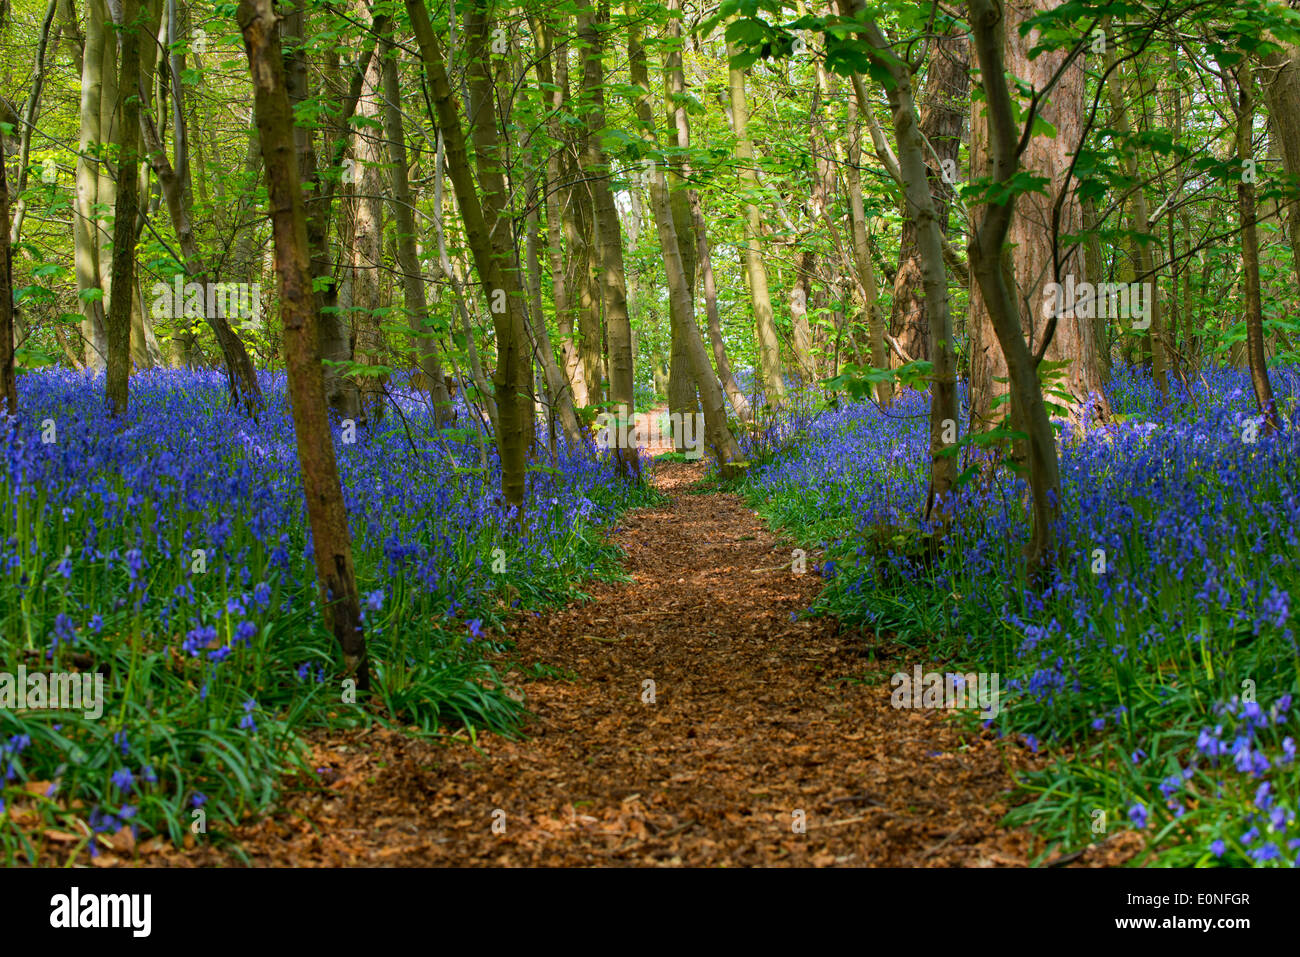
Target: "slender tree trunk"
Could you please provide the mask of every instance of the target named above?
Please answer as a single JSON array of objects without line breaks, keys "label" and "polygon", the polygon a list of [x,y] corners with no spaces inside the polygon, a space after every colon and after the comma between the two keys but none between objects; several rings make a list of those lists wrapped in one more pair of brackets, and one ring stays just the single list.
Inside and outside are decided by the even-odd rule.
[{"label": "slender tree trunk", "polygon": [[[522,520],[526,482],[527,426],[531,426],[531,412],[524,397],[531,391],[531,373],[527,364],[524,298],[513,263],[513,243],[508,219],[502,224],[506,191],[495,151],[495,111],[478,111],[473,125],[483,197],[482,203],[472,176],[460,117],[440,49],[422,0],[405,0],[430,84],[430,93],[444,140],[448,170],[486,301],[501,308],[492,310],[497,346],[496,400],[499,420],[497,436],[502,466],[502,492],[507,505],[516,507]],[[491,96],[483,96],[487,23],[475,9],[467,34],[480,48],[476,67],[474,52],[469,53],[472,82],[480,85],[478,103],[491,103]]]},{"label": "slender tree trunk", "polygon": [[[656,227],[668,282],[671,322],[679,331],[679,339],[690,365],[702,399],[706,435],[723,474],[730,475],[741,458],[741,452],[727,422],[725,397],[711,366],[694,315],[693,297],[684,264],[667,180],[662,169],[656,166],[649,187]],[[636,25],[629,25],[629,67],[631,82],[642,91],[636,98],[636,106],[645,139],[653,148],[656,144],[655,125],[650,101],[648,68]],[[694,395],[689,412],[694,413]]]},{"label": "slender tree trunk", "polygon": [[[760,185],[752,143],[749,137],[748,122],[749,114],[743,70],[729,69],[729,102],[737,141],[736,155],[745,192],[745,235],[744,262],[749,284],[759,350],[760,370],[765,387],[767,403],[775,408],[784,405],[786,395],[781,366],[780,351],[768,286],[768,278],[762,255],[761,232],[761,215],[756,198]],[[734,56],[738,52],[733,44],[728,44],[728,57]]]},{"label": "slender tree trunk", "polygon": [[[131,317],[132,301],[135,296],[135,225],[138,214],[139,166],[139,97],[132,95],[123,97],[120,115],[116,121],[117,169],[119,182],[114,215],[112,246],[110,299],[106,317],[107,351],[106,395],[111,411],[120,417],[126,413],[131,359]],[[120,50],[120,67],[119,90],[134,92],[139,87],[141,12],[139,0],[122,0],[120,8],[114,10]]]},{"label": "slender tree trunk", "polygon": [[[1082,58],[1076,58],[1063,72],[1039,114],[1057,130],[1054,136],[1030,136],[1022,154],[1009,155],[1002,161],[1048,180],[1048,195],[1030,192],[1016,198],[1006,240],[1009,247],[1004,280],[1020,317],[1021,338],[1034,357],[1041,353],[1046,361],[1068,363],[1057,372],[1057,386],[1071,395],[1067,417],[1076,428],[1085,428],[1084,410],[1091,395],[1093,419],[1109,419],[1110,411],[1105,393],[1092,322],[1078,322],[1073,309],[1066,309],[1055,324],[1042,316],[1048,284],[1084,276],[1083,251],[1076,247],[1067,257],[1054,242],[1054,220],[1058,238],[1082,231],[1082,212],[1067,175],[1073,151],[1079,147],[1085,111]],[[993,304],[987,302],[984,284],[972,284],[969,327],[971,340],[971,408],[973,425],[982,431],[1000,418],[993,407],[997,397],[1015,389],[998,380],[1008,380],[1010,358],[992,319]],[[998,28],[1004,46],[998,51],[999,68],[1042,91],[1066,59],[1069,51],[1059,50],[1029,59],[1029,52],[1039,41],[1036,30],[1022,36],[1019,29],[1030,17],[1056,6],[1054,0],[1017,0],[1007,3],[982,2],[980,8],[1001,19]],[[975,106],[972,117],[972,176],[976,179],[991,175],[997,164],[987,106]],[[980,228],[978,220],[992,208],[983,204],[972,211],[972,230]],[[1053,207],[1060,190],[1066,190],[1058,221]],[[979,62],[986,93],[990,82],[983,61]],[[1054,329],[1045,352],[1042,347],[1049,325]],[[1037,379],[1037,364],[1029,372]]]},{"label": "slender tree trunk", "polygon": [[18,411],[15,368],[14,304],[12,270],[12,248],[10,242],[10,198],[7,177],[7,159],[2,136],[0,136],[0,415],[16,415]]},{"label": "slender tree trunk", "polygon": [[[707,227],[699,191],[686,185],[693,173],[688,151],[691,145],[691,133],[686,101],[687,93],[681,53],[682,39],[681,20],[674,14],[668,24],[669,44],[665,56],[664,70],[665,90],[672,121],[669,128],[674,132],[673,144],[682,149],[680,187],[673,192],[674,225],[678,225],[681,205],[680,196],[684,195],[690,219],[690,231],[677,230],[679,249],[683,249],[683,238],[689,236],[694,246],[694,256],[682,253],[683,267],[693,288],[692,274],[698,270],[709,339],[717,374],[732,408],[741,421],[748,421],[752,414],[749,401],[735,379],[723,340],[717,300],[717,291]],[[668,0],[668,11],[675,13],[681,9],[681,0]],[[694,260],[694,268],[687,267]]]},{"label": "slender tree trunk", "polygon": [[[566,109],[568,96],[567,55],[554,49],[553,31],[549,22],[533,14],[531,20],[534,35],[538,38],[539,50],[535,65],[542,98],[547,108],[546,127],[554,146],[547,154],[545,202],[548,257],[552,280],[552,295],[565,374],[571,386],[574,404],[582,408],[589,404],[586,379],[575,336],[578,297],[575,293],[572,274],[565,262],[565,236],[577,231],[573,221],[573,189],[569,184],[569,172],[563,148],[567,142],[561,118]],[[552,66],[554,59],[564,75],[561,83]],[[568,248],[571,260],[576,254],[571,244]]]},{"label": "slender tree trunk", "polygon": [[[949,515],[948,501],[957,483],[957,459],[951,446],[955,439],[959,410],[953,329],[943,248],[943,233],[932,191],[924,143],[912,91],[910,70],[891,56],[888,42],[873,21],[868,21],[867,35],[878,65],[888,72],[892,80],[888,92],[897,143],[899,172],[904,186],[905,210],[916,231],[928,320],[928,349],[932,364],[931,403],[929,425],[930,481],[925,516]],[[857,0],[857,12],[863,9]]]},{"label": "slender tree trunk", "polygon": [[[337,304],[338,293],[329,246],[331,209],[337,186],[336,181],[324,182],[318,167],[314,124],[295,122],[294,130],[299,170],[308,222],[307,226],[318,311],[319,352],[324,363],[324,382],[330,407],[342,417],[355,418],[360,414],[358,390],[342,371],[352,358],[351,340],[346,319]],[[309,34],[306,5],[299,5],[287,10],[280,20],[281,35],[292,44],[285,63],[289,97],[296,114],[312,100],[304,45]],[[366,71],[378,39],[373,29],[353,72],[348,94],[337,116],[333,149],[335,165],[341,164],[350,138],[349,122],[355,111]],[[382,26],[381,15],[376,14],[375,26]]]},{"label": "slender tree trunk", "polygon": [[419,356],[419,366],[432,400],[436,425],[441,428],[450,424],[452,408],[444,374],[437,339],[428,327],[430,322],[423,275],[416,249],[417,236],[414,218],[414,199],[408,176],[408,162],[396,48],[392,41],[391,24],[385,27],[383,45],[384,125],[387,139],[393,196],[392,205],[396,236],[396,258],[401,271],[405,308]]},{"label": "slender tree trunk", "polygon": [[[371,367],[382,365],[388,347],[381,323],[386,303],[381,282],[383,263],[383,226],[384,151],[374,137],[375,128],[382,129],[380,100],[383,83],[380,57],[370,59],[356,111],[360,126],[353,140],[353,155],[356,164],[353,190],[358,195],[347,198],[346,234],[349,241],[345,244],[351,309],[352,351],[355,363]],[[372,425],[382,420],[388,376],[384,373],[362,375],[357,385],[363,417]]]},{"label": "slender tree trunk", "polygon": [[1246,351],[1250,375],[1266,432],[1274,432],[1280,428],[1278,412],[1268,373],[1264,344],[1263,317],[1260,283],[1260,255],[1256,223],[1257,207],[1255,186],[1253,134],[1255,113],[1255,94],[1253,74],[1249,58],[1243,58],[1232,71],[1235,76],[1236,94],[1233,100],[1237,123],[1236,138],[1236,155],[1243,168],[1237,187],[1240,220],[1242,232],[1242,263],[1245,291]]},{"label": "slender tree trunk", "polygon": [[241,0],[237,11],[254,85],[255,110],[265,165],[274,240],[288,386],[323,613],[343,651],[346,670],[363,690],[369,689],[369,671],[346,514],[325,401],[323,376],[316,335],[317,316],[304,207],[299,183],[294,128],[273,0]]},{"label": "slender tree trunk", "polygon": [[[940,230],[946,235],[956,176],[946,177],[945,171],[956,172],[963,125],[969,110],[969,86],[970,78],[968,40],[955,26],[948,34],[934,42],[920,103],[920,129],[923,140],[932,146],[933,153],[927,152],[925,158],[930,189]],[[914,359],[929,359],[929,323],[923,289],[922,267],[915,221],[906,216],[901,227],[899,262],[893,285],[893,296],[889,326],[902,351]]]},{"label": "slender tree trunk", "polygon": [[[508,147],[498,136],[495,71],[490,53],[492,29],[488,17],[490,0],[474,0],[465,17],[470,130],[474,148],[482,206],[490,243],[490,252],[501,281],[490,290],[489,309],[503,317],[505,337],[498,333],[496,393],[500,423],[499,439],[503,461],[509,453],[522,463],[534,441],[533,382],[526,289],[519,268],[506,171],[505,151]],[[519,482],[517,502],[507,494],[507,500],[523,509],[524,482]]]},{"label": "slender tree trunk", "polygon": [[[1030,580],[1041,584],[1056,558],[1055,524],[1058,519],[1061,482],[1055,438],[1037,375],[1036,358],[1026,342],[1021,311],[1015,293],[1016,273],[1010,257],[1003,255],[1020,196],[1013,194],[1003,205],[989,204],[980,208],[968,250],[969,263],[1008,370],[1013,423],[1026,434],[1026,456],[1033,511],[1032,535],[1025,552]],[[995,0],[971,0],[969,8],[973,37],[984,93],[989,157],[980,159],[980,176],[986,167],[995,183],[1008,184],[1022,166],[1018,144],[1022,136],[1011,99],[1004,56],[1008,41],[1033,44],[1033,37],[1019,38],[1016,19],[1004,17],[1005,8]],[[1058,109],[1068,109],[1071,98],[1059,86],[1053,99],[1062,98]],[[1045,55],[1038,58],[1048,70],[1059,65],[1057,56]],[[1068,136],[1068,130],[1058,125],[1058,136]]]},{"label": "slender tree trunk", "polygon": [[60,24],[59,29],[59,34],[65,41],[66,51],[73,63],[76,76],[82,76],[84,68],[84,55],[86,43],[86,37],[82,35],[76,11],[72,0],[56,0],[58,7]]},{"label": "slender tree trunk", "polygon": [[[610,183],[610,168],[600,143],[600,134],[606,127],[601,33],[597,28],[595,11],[589,0],[579,7],[577,24],[579,37],[584,46],[584,88],[587,131],[586,166],[592,200],[600,275],[600,282],[609,345],[610,401],[620,421],[635,414],[632,336],[628,311],[621,229]],[[635,449],[619,448],[618,452],[624,476],[639,479],[639,458]]]},{"label": "slender tree trunk", "polygon": [[101,140],[101,103],[104,93],[103,70],[106,42],[106,8],[103,0],[87,0],[87,17],[81,80],[80,129],[76,170],[76,200],[73,225],[75,260],[85,366],[89,369],[103,369],[107,352],[104,322],[104,293],[100,259],[101,202],[98,152]]},{"label": "slender tree trunk", "polygon": [[[139,127],[144,143],[146,159],[157,177],[185,263],[187,281],[202,284],[211,280],[211,272],[204,260],[193,230],[192,192],[168,158],[156,125],[148,110],[141,110],[139,117]],[[204,309],[205,320],[213,333],[226,365],[232,405],[238,404],[242,392],[245,410],[252,416],[264,405],[264,398],[257,380],[255,368],[246,348],[224,315],[218,311]],[[184,124],[183,113],[178,119]]]},{"label": "slender tree trunk", "polygon": [[[861,124],[857,122],[858,103],[853,99],[849,101],[849,143],[848,162],[845,168],[853,242],[853,257],[859,283],[862,290],[869,337],[870,361],[873,368],[888,369],[890,361],[884,338],[886,318],[879,307],[879,291],[870,252],[859,168],[861,160]],[[881,382],[876,385],[876,398],[883,405],[888,405],[893,399],[893,388],[890,382]]]},{"label": "slender tree trunk", "polygon": [[587,447],[587,438],[577,416],[571,384],[556,360],[542,305],[540,262],[537,250],[539,243],[539,227],[535,208],[529,218],[528,249],[532,328],[534,351],[540,364],[547,391],[551,415],[559,421],[570,447],[576,450]]},{"label": "slender tree trunk", "polygon": [[816,383],[816,366],[813,354],[812,334],[808,316],[808,309],[811,281],[815,269],[816,253],[810,248],[805,248],[801,255],[797,270],[796,280],[791,298],[792,345],[804,384],[808,388]]},{"label": "slender tree trunk", "polygon": [[[1094,283],[1106,281],[1105,261],[1103,255],[1099,236],[1094,232],[1098,226],[1098,219],[1094,200],[1084,200],[1081,205],[1083,228],[1090,233],[1084,242],[1084,261],[1085,275]],[[1100,372],[1103,382],[1109,382],[1112,364],[1108,318],[1099,312],[1092,320],[1094,338],[1097,345]]]},{"label": "slender tree trunk", "polygon": [[50,33],[59,0],[50,0],[39,34],[34,74],[30,91],[22,113],[22,127],[19,131],[20,140],[17,179],[14,192],[18,199],[13,208],[12,223],[7,234],[11,247],[19,242],[26,210],[25,192],[27,183],[32,134],[39,111],[46,71],[46,55]]},{"label": "slender tree trunk", "polygon": [[[1123,160],[1126,175],[1135,186],[1132,198],[1132,224],[1135,232],[1145,238],[1141,241],[1135,240],[1134,259],[1140,282],[1152,291],[1148,303],[1150,325],[1146,332],[1150,351],[1152,376],[1162,396],[1168,396],[1167,366],[1168,362],[1163,336],[1163,314],[1153,262],[1148,206],[1145,185],[1142,181],[1136,151],[1126,147]],[[1116,69],[1111,75],[1107,85],[1111,103],[1112,119],[1119,141],[1124,142],[1131,133],[1123,85],[1124,70]],[[1114,64],[1117,56],[1112,46],[1108,45],[1107,62],[1108,67]],[[1136,97],[1141,100],[1145,95],[1141,88],[1141,68],[1134,72],[1140,86]]]}]

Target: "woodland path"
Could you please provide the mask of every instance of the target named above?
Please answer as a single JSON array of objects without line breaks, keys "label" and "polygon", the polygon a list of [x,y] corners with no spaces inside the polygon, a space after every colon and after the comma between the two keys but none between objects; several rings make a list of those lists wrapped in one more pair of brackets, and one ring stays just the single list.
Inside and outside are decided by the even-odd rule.
[{"label": "woodland path", "polygon": [[[467,743],[440,745],[381,730],[314,735],[314,762],[324,773],[308,788],[286,781],[286,808],[235,833],[256,865],[957,865],[1025,865],[1038,850],[1028,833],[998,827],[1012,786],[1005,764],[1031,760],[1021,747],[1002,747],[989,733],[975,734],[932,712],[891,708],[888,675],[911,664],[884,652],[872,663],[863,640],[827,620],[791,620],[816,596],[821,578],[790,572],[790,552],[735,495],[691,490],[702,465],[657,466],[656,479],[670,503],[629,513],[612,539],[625,550],[630,583],[590,584],[591,602],[576,603],[520,622],[513,654],[526,669],[540,662],[565,677],[532,678],[515,671],[507,679],[522,688],[533,716],[524,741],[482,735],[478,752]],[[235,863],[216,849],[187,854],[184,863]],[[495,810],[505,811],[504,834],[492,831]],[[796,809],[805,812],[806,833],[793,832]],[[655,702],[642,702],[645,680],[655,682]]]}]

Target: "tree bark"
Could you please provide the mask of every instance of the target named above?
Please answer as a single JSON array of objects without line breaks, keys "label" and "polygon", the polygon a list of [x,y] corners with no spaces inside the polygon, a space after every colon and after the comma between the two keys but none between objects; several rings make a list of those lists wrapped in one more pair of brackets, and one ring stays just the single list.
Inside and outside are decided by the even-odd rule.
[{"label": "tree bark", "polygon": [[[1300,177],[1300,46],[1273,40],[1281,49],[1267,53],[1262,60],[1268,71],[1261,82],[1268,109],[1270,126],[1279,147],[1286,173],[1294,177]],[[1286,220],[1287,233],[1293,256],[1293,267],[1300,281],[1300,199],[1292,198],[1288,204],[1289,210]]]},{"label": "tree bark", "polygon": [[[684,236],[690,236],[694,246],[694,257],[682,253],[683,267],[689,277],[697,270],[704,303],[707,329],[718,378],[733,410],[741,421],[748,421],[752,414],[749,401],[734,377],[723,338],[717,300],[717,290],[707,226],[699,191],[686,185],[693,173],[687,151],[691,145],[689,114],[685,106],[687,93],[681,51],[683,42],[681,20],[676,14],[681,8],[681,0],[668,0],[670,15],[668,26],[669,41],[664,66],[665,93],[672,119],[670,126],[675,136],[674,144],[683,151],[680,179],[684,188],[674,193],[674,225],[679,222],[680,194],[684,194],[690,219],[690,233],[677,229],[679,250]],[[695,268],[687,269],[693,258]]]},{"label": "tree bark", "polygon": [[[943,233],[932,191],[920,124],[912,91],[910,70],[892,56],[887,40],[873,21],[868,21],[867,35],[878,64],[893,78],[888,91],[897,144],[899,173],[903,183],[906,217],[914,223],[928,314],[928,350],[932,361],[929,429],[930,480],[925,509],[926,518],[949,515],[948,502],[957,481],[957,459],[951,447],[959,414],[953,329],[943,249]],[[855,7],[861,12],[861,0],[856,0]]]},{"label": "tree bark", "polygon": [[127,409],[131,356],[131,319],[132,301],[135,297],[135,227],[139,209],[139,98],[141,9],[139,0],[122,0],[120,8],[114,9],[120,53],[120,75],[117,89],[125,92],[116,124],[118,189],[114,213],[111,267],[112,271],[109,304],[105,322],[107,346],[106,396],[112,414],[123,416]]},{"label": "tree bark", "polygon": [[1260,255],[1256,223],[1257,207],[1255,187],[1253,134],[1255,113],[1255,94],[1253,73],[1249,58],[1243,58],[1231,72],[1235,76],[1236,94],[1232,99],[1236,115],[1236,155],[1243,167],[1237,187],[1242,239],[1242,266],[1244,274],[1245,297],[1246,349],[1250,376],[1260,411],[1264,417],[1264,431],[1272,433],[1280,428],[1278,411],[1268,374],[1264,343],[1262,300],[1260,285]]},{"label": "tree bark", "polygon": [[[380,57],[369,59],[355,113],[361,122],[354,136],[352,149],[355,166],[354,186],[346,190],[357,194],[346,198],[345,230],[349,317],[344,316],[344,326],[351,325],[351,351],[355,364],[369,367],[382,366],[388,347],[381,323],[386,303],[380,278],[383,267],[383,151],[373,135],[376,127],[382,129],[380,100],[383,83]],[[386,372],[359,374],[357,387],[362,415],[368,423],[375,424],[382,420],[388,376]]]},{"label": "tree bark", "polygon": [[12,270],[12,249],[10,241],[10,198],[7,177],[7,159],[2,136],[0,136],[0,415],[16,415],[18,411],[15,366],[14,304]]},{"label": "tree bark", "polygon": [[[1134,241],[1134,260],[1139,282],[1149,284],[1152,294],[1148,303],[1150,324],[1146,332],[1151,358],[1151,372],[1156,385],[1162,396],[1168,397],[1167,367],[1168,361],[1164,340],[1163,313],[1154,270],[1148,206],[1145,185],[1142,181],[1136,150],[1125,148],[1123,161],[1126,177],[1135,184],[1132,199],[1132,229],[1144,239]],[[1125,92],[1122,85],[1123,71],[1117,68],[1111,74],[1107,84],[1112,110],[1112,122],[1121,142],[1125,141],[1130,134]],[[1107,68],[1112,67],[1117,59],[1112,45],[1107,46]],[[1138,69],[1135,74],[1139,82],[1138,100],[1145,96],[1140,86],[1142,70]],[[1089,276],[1095,282],[1100,280]]]},{"label": "tree bark", "polygon": [[92,370],[103,368],[107,352],[104,322],[104,293],[100,254],[100,204],[109,201],[100,197],[99,154],[101,139],[101,104],[104,97],[104,58],[110,45],[106,43],[107,11],[103,0],[87,0],[87,14],[80,96],[80,128],[76,169],[76,207],[73,221],[75,269],[77,282],[85,367]]},{"label": "tree bark", "polygon": [[[569,170],[565,158],[566,139],[561,118],[568,101],[567,56],[562,52],[557,55],[563,78],[562,83],[551,63],[557,57],[550,22],[532,14],[531,21],[534,34],[538,39],[539,51],[534,63],[543,100],[547,108],[546,124],[553,146],[547,154],[545,199],[548,258],[552,279],[552,296],[563,359],[563,369],[571,387],[574,405],[582,408],[589,404],[586,379],[575,336],[578,303],[571,269],[565,262],[565,236],[575,231],[573,205],[576,201],[569,180]],[[567,249],[571,261],[577,254],[571,244]]]},{"label": "tree bark", "polygon": [[[1009,379],[1013,424],[1026,435],[1026,457],[1033,512],[1032,535],[1025,552],[1029,580],[1041,584],[1056,559],[1055,525],[1059,514],[1060,476],[1055,438],[1037,375],[1037,359],[1026,342],[1021,309],[1014,291],[1017,276],[1010,257],[1003,255],[1020,197],[1013,194],[1003,205],[987,204],[978,209],[968,250],[971,273],[977,284],[987,320],[993,327]],[[1033,44],[1036,37],[1020,38],[1016,27],[1026,11],[1020,10],[1012,17],[998,0],[971,0],[969,8],[973,37],[984,93],[988,155],[974,158],[981,178],[987,171],[994,183],[1007,184],[1021,167],[1021,153],[1017,145],[1021,138],[1007,81],[1008,68],[1003,55],[1009,44]],[[1037,59],[1059,64],[1059,58],[1049,53]],[[1069,108],[1069,96],[1057,110]]]},{"label": "tree bark", "polygon": [[[603,88],[602,39],[594,8],[589,0],[578,8],[578,34],[584,46],[584,108],[587,131],[585,171],[589,177],[599,264],[601,294],[605,313],[610,379],[610,401],[622,427],[622,420],[635,414],[632,336],[628,311],[621,229],[610,183],[610,167],[600,143],[600,134],[607,127]],[[624,477],[639,479],[640,466],[637,450],[619,448],[618,455]]]},{"label": "tree bark", "polygon": [[[705,432],[722,474],[727,477],[733,473],[742,454],[727,422],[725,397],[711,365],[695,320],[693,298],[681,250],[667,179],[662,168],[656,165],[649,189],[669,290],[669,304],[672,324],[679,332],[678,336],[703,402]],[[641,45],[636,25],[629,24],[628,50],[630,79],[641,92],[636,98],[636,110],[642,126],[642,134],[652,148],[656,145],[655,126],[649,91],[649,78],[644,49]],[[685,410],[694,415],[694,398],[692,394],[691,409]]]},{"label": "tree bark", "polygon": [[398,71],[397,50],[392,41],[392,31],[390,23],[385,25],[383,37],[384,126],[387,139],[393,196],[392,205],[396,236],[396,258],[401,271],[405,308],[418,353],[419,366],[431,398],[436,425],[441,429],[450,423],[452,412],[451,400],[443,371],[437,339],[429,328],[430,319],[423,275],[416,249],[416,230],[414,218],[414,199],[408,176],[408,160],[402,110],[402,99]]},{"label": "tree bark", "polygon": [[241,0],[237,13],[254,84],[254,102],[269,195],[289,391],[300,467],[310,524],[322,612],[343,652],[346,671],[363,691],[369,689],[369,667],[347,521],[327,411],[316,334],[317,313],[304,208],[299,184],[293,116],[290,104],[273,0]]},{"label": "tree bark", "polygon": [[[760,188],[754,152],[748,129],[749,112],[743,70],[729,68],[729,101],[736,138],[736,157],[740,167],[740,177],[746,191],[744,264],[749,284],[759,351],[760,371],[765,387],[767,405],[779,407],[785,403],[786,393],[782,372],[779,346],[761,246],[761,215],[755,197]],[[728,43],[727,53],[730,58],[737,53],[735,45]]]},{"label": "tree bark", "polygon": [[[1082,232],[1082,213],[1067,175],[1073,151],[1079,146],[1084,114],[1084,75],[1081,56],[1065,70],[1045,103],[1039,103],[1039,114],[1056,129],[1055,137],[1031,136],[1021,156],[1014,151],[1000,160],[1048,180],[1047,193],[1024,193],[1014,201],[1006,240],[1010,247],[1005,281],[1020,318],[1021,342],[1038,355],[1050,321],[1043,318],[1044,291],[1050,282],[1064,283],[1066,275],[1083,276],[1083,251],[1078,247],[1058,259],[1053,228],[1055,190],[1067,190],[1058,224],[1060,236]],[[1072,401],[1060,400],[1072,425],[1083,428],[1083,409],[1093,395],[1093,418],[1110,418],[1092,322],[1079,322],[1069,309],[1055,325],[1044,359],[1065,362],[1057,386],[1072,395]],[[991,316],[995,305],[986,301],[989,292],[981,282],[971,288],[969,323],[971,342],[971,404],[973,429],[984,430],[995,423],[994,400],[1008,392],[1008,385],[996,380],[1009,378],[1009,357]],[[1028,53],[1039,41],[1037,30],[1021,37],[1019,27],[1032,16],[1054,6],[1054,0],[1015,0],[1006,4],[983,0],[979,8],[995,19],[1002,18],[998,32],[1003,44],[998,53],[999,68],[1042,91],[1066,59],[1067,51],[1058,50],[1029,59]],[[989,115],[984,108],[974,108],[972,116],[972,177],[998,177],[997,147],[993,146]],[[983,228],[979,219],[992,209],[984,204],[972,212],[972,230]],[[981,59],[980,68],[986,91],[991,80]],[[984,253],[1001,256],[1001,247]]]},{"label": "tree bark", "polygon": [[[183,257],[187,281],[202,284],[211,280],[211,271],[205,263],[193,229],[192,206],[192,192],[168,158],[155,123],[148,110],[141,110],[139,117],[139,127],[144,142],[146,159],[157,177]],[[245,409],[250,416],[264,406],[264,398],[257,380],[255,367],[242,341],[221,312],[204,310],[204,316],[213,333],[226,365],[232,406],[239,403],[241,392]],[[183,113],[178,119],[184,127]]]},{"label": "tree bark", "polygon": [[[502,224],[505,198],[504,182],[495,155],[495,111],[476,111],[473,125],[483,197],[482,203],[472,175],[457,105],[446,71],[444,60],[422,0],[405,0],[430,85],[430,92],[445,145],[447,165],[475,265],[488,303],[501,303],[502,309],[492,311],[497,346],[496,395],[499,422],[497,433],[502,469],[502,491],[506,504],[517,508],[517,517],[522,520],[526,483],[527,428],[533,420],[526,396],[531,390],[531,374],[525,351],[526,342],[524,297],[513,262],[513,243],[508,219]],[[487,24],[476,7],[466,28],[470,40],[480,47],[477,67],[474,52],[470,53],[471,82],[480,85],[479,103],[490,102],[482,93]]]},{"label": "tree bark", "polygon": [[[945,168],[955,171],[960,148],[962,127],[969,111],[969,56],[966,36],[955,27],[948,34],[934,41],[921,98],[919,123],[921,136],[933,149],[925,155],[929,186],[939,227],[946,237],[950,207],[954,198],[954,185],[944,178]],[[893,296],[889,326],[901,349],[914,359],[929,360],[929,322],[923,290],[922,265],[915,221],[908,215],[901,226],[899,262],[893,285]]]},{"label": "tree bark", "polygon": [[[857,122],[858,103],[852,98],[849,103],[849,148],[846,169],[846,184],[849,202],[854,266],[863,296],[863,305],[867,320],[871,367],[882,369],[890,367],[890,360],[884,337],[886,318],[882,313],[878,302],[879,290],[871,258],[861,186],[860,166],[861,158],[861,124]],[[884,406],[890,404],[894,395],[891,382],[878,382],[875,389],[877,401]]]}]

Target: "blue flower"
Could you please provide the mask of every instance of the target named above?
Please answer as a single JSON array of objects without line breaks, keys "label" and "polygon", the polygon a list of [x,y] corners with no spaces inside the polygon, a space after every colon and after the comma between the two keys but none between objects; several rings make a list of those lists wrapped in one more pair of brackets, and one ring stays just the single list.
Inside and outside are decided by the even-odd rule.
[{"label": "blue flower", "polygon": [[1262,845],[1248,852],[1249,856],[1259,862],[1275,859],[1281,856],[1281,852],[1276,845],[1270,842]]},{"label": "blue flower", "polygon": [[1139,803],[1132,806],[1128,812],[1128,819],[1139,829],[1145,829],[1147,825],[1148,813],[1144,805]]}]

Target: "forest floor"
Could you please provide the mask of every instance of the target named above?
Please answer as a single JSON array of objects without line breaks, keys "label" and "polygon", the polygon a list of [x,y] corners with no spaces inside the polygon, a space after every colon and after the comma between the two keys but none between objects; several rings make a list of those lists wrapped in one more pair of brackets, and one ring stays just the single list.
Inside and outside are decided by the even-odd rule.
[{"label": "forest floor", "polygon": [[[699,487],[703,465],[658,463],[654,479],[670,501],[627,514],[612,540],[624,549],[631,582],[590,584],[591,600],[518,619],[506,680],[523,691],[531,714],[526,739],[513,741],[490,735],[449,745],[380,729],[316,732],[310,738],[317,778],[286,780],[283,806],[270,816],[237,828],[232,835],[254,865],[760,865],[1011,866],[1028,864],[1044,848],[1030,833],[998,826],[1011,801],[1011,772],[1041,759],[932,710],[891,708],[889,676],[916,663],[916,653],[867,642],[828,619],[797,620],[821,587],[810,555],[807,574],[792,573],[790,552],[735,495]],[[209,847],[151,855],[153,864],[236,864],[230,851]],[[1136,851],[1124,841],[1072,856],[1074,866],[1116,863]]]}]

